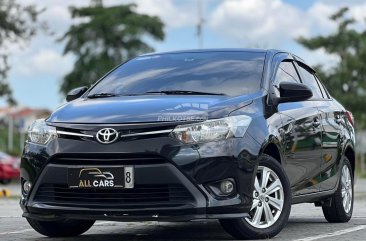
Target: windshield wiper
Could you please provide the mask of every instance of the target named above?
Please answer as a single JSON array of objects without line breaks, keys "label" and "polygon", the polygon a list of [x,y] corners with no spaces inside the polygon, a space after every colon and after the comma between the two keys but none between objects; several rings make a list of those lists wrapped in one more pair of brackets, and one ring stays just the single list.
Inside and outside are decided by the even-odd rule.
[{"label": "windshield wiper", "polygon": [[117,96],[116,94],[112,93],[95,93],[97,94],[88,95],[87,98],[102,98],[113,97]]},{"label": "windshield wiper", "polygon": [[[201,92],[196,91],[176,90],[166,90],[162,91],[150,91],[140,94],[127,94],[122,96],[133,96],[149,94],[157,94],[176,95],[226,95],[222,93]],[[98,93],[94,94],[87,96],[87,98],[106,98],[110,97],[121,96],[113,93]]]},{"label": "windshield wiper", "polygon": [[146,94],[158,94],[175,95],[226,95],[222,93],[200,92],[198,91],[182,90],[165,90],[163,91],[150,91],[143,93]]}]

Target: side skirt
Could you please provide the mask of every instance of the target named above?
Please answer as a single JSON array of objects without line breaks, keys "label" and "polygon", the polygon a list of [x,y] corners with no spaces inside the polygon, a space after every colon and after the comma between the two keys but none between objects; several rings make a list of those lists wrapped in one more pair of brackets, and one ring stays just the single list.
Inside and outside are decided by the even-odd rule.
[{"label": "side skirt", "polygon": [[334,190],[330,190],[313,193],[301,195],[295,196],[292,197],[292,204],[307,203],[309,203],[318,202],[323,200],[330,196],[331,196],[335,193],[336,189],[332,189]]}]

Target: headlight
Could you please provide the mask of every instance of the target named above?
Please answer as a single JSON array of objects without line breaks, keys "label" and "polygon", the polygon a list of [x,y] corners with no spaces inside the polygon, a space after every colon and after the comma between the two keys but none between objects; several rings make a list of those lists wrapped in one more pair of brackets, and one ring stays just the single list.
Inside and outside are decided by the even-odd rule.
[{"label": "headlight", "polygon": [[243,137],[251,121],[251,117],[244,115],[235,116],[212,120],[208,120],[197,124],[181,125],[178,126],[173,130],[172,135],[177,139],[184,143],[193,143],[208,142],[222,140],[234,137]]},{"label": "headlight", "polygon": [[34,121],[32,125],[30,127],[28,133],[28,140],[33,143],[45,145],[49,143],[49,142],[57,137],[56,128],[51,126],[47,125],[44,119],[39,119],[35,121]]}]

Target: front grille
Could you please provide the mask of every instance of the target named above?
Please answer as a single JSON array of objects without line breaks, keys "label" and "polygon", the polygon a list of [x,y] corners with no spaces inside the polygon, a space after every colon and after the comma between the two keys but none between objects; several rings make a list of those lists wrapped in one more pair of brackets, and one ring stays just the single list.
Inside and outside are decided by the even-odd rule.
[{"label": "front grille", "polygon": [[[132,125],[133,126],[127,125],[122,125],[110,126],[118,132],[121,137],[116,141],[129,141],[143,139],[161,137],[165,137],[169,136],[170,130],[174,129],[177,126],[171,123],[169,124],[165,124],[153,125],[154,126]],[[59,138],[68,139],[87,141],[92,141],[97,142],[95,136],[98,131],[104,127],[89,126],[88,128],[80,129],[61,127],[57,127],[57,131],[59,131]],[[77,134],[90,135],[91,137],[76,136]],[[70,134],[62,133],[60,132],[66,132]],[[149,133],[150,132],[157,132],[157,133]],[[162,133],[159,133],[161,131],[163,131]],[[169,132],[164,132],[165,131]]]},{"label": "front grille", "polygon": [[154,207],[176,207],[193,203],[194,199],[188,190],[183,186],[179,184],[163,185],[137,185],[132,189],[78,189],[70,188],[66,185],[42,184],[38,189],[35,196],[34,201],[52,205],[90,207],[96,207],[122,208],[120,209],[129,208]]},{"label": "front grille", "polygon": [[69,154],[56,155],[48,162],[53,164],[70,165],[68,166],[76,165],[104,165],[102,166],[109,165],[141,165],[160,164],[168,162],[164,158],[158,155],[148,154],[122,154],[100,153],[95,153],[91,154],[73,154],[67,155]]}]

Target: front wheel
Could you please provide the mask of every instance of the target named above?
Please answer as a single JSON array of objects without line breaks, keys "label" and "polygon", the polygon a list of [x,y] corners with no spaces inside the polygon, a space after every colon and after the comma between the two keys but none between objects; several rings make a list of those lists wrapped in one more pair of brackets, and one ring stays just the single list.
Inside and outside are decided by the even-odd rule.
[{"label": "front wheel", "polygon": [[337,190],[331,198],[331,206],[322,206],[324,216],[328,222],[333,223],[338,223],[347,222],[351,219],[353,210],[354,192],[353,177],[351,165],[347,158],[345,158],[341,169],[340,178],[339,184]]},{"label": "front wheel", "polygon": [[253,202],[251,209],[249,213],[249,217],[238,219],[222,219],[220,222],[224,229],[230,234],[236,238],[241,239],[262,239],[274,237],[276,235],[284,228],[287,223],[291,209],[291,193],[290,184],[286,174],[279,162],[271,156],[263,155],[260,159],[254,185]]},{"label": "front wheel", "polygon": [[68,220],[68,219],[60,221],[40,221],[32,219],[27,218],[28,223],[29,223],[34,230],[43,235],[50,237],[70,237],[77,236],[85,232],[90,229],[93,225],[95,221],[83,220]]}]

